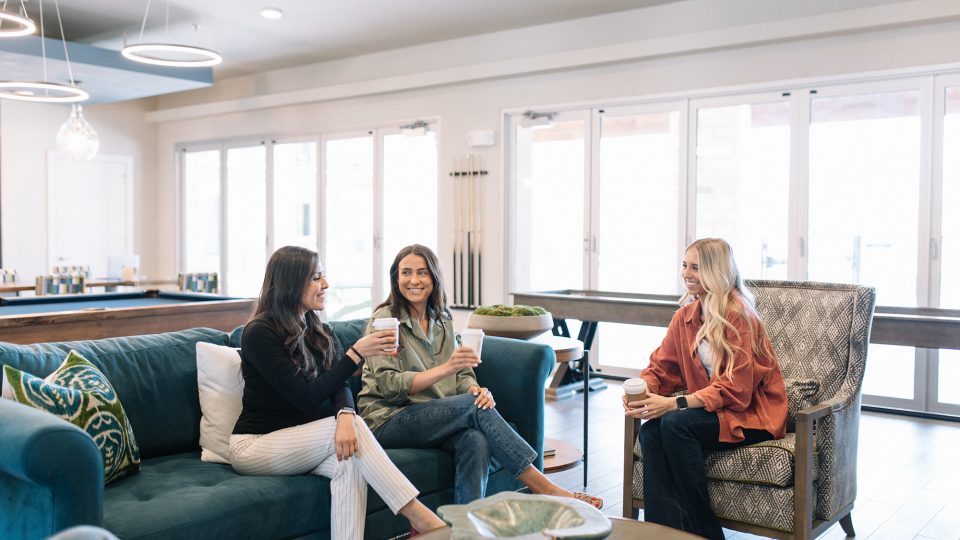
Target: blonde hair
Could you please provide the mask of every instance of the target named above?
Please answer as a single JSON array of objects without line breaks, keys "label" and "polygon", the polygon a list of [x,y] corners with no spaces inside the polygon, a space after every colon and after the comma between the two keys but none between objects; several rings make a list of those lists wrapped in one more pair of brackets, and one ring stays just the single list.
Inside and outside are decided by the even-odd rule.
[{"label": "blonde hair", "polygon": [[[724,334],[727,329],[736,331],[736,327],[727,319],[729,313],[739,314],[747,321],[751,348],[759,357],[772,358],[774,354],[770,347],[765,329],[755,308],[755,298],[745,285],[736,264],[730,245],[724,239],[707,238],[697,240],[687,247],[687,251],[694,249],[698,252],[699,264],[698,272],[701,285],[706,292],[700,299],[703,311],[703,324],[695,337],[695,345],[706,339],[712,354],[712,372],[733,381],[733,365],[732,358],[741,348],[728,342]],[[686,303],[692,295],[688,290],[680,300],[681,305]]]}]

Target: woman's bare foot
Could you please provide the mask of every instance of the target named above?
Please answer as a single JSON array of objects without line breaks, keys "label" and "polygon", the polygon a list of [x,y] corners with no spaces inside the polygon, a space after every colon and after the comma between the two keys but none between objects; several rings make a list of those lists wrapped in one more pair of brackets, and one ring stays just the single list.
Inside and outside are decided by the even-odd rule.
[{"label": "woman's bare foot", "polygon": [[555,484],[544,475],[537,469],[531,465],[517,477],[522,482],[535,494],[541,494],[573,498],[587,503],[597,508],[603,507],[603,500],[581,492],[572,492],[561,487]]}]

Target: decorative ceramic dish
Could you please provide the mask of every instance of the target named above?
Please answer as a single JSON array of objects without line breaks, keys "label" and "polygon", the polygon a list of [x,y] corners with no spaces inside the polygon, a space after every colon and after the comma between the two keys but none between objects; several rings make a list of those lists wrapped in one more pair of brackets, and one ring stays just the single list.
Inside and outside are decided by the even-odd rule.
[{"label": "decorative ceramic dish", "polygon": [[485,335],[522,339],[529,339],[553,328],[553,320],[550,313],[531,316],[501,316],[481,315],[470,313],[467,324],[468,328],[479,328],[483,330]]},{"label": "decorative ceramic dish", "polygon": [[495,495],[463,505],[447,505],[439,507],[438,514],[452,526],[451,540],[494,538],[517,540],[540,540],[547,539],[582,540],[607,538],[612,530],[612,525],[608,518],[591,505],[571,498],[542,495],[534,495],[511,492],[502,492]]}]

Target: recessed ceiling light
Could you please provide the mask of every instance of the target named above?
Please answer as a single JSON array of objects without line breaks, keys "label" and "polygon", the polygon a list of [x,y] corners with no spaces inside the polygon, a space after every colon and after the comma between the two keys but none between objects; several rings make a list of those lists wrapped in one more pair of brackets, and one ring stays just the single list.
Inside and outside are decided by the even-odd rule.
[{"label": "recessed ceiling light", "polygon": [[283,17],[283,12],[281,9],[272,7],[265,7],[260,10],[260,14],[264,19],[274,20],[279,19]]}]

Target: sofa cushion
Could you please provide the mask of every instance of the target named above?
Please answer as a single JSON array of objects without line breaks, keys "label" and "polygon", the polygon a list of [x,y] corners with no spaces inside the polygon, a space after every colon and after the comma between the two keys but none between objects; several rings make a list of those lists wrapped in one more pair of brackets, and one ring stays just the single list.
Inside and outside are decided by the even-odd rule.
[{"label": "sofa cushion", "polygon": [[[731,449],[707,452],[705,459],[705,466],[709,480],[740,482],[783,487],[793,486],[795,471],[795,433],[787,433],[784,439],[767,441]],[[634,488],[636,493],[642,494],[642,469],[634,476]],[[635,465],[639,465],[642,455],[639,440],[634,444]],[[814,482],[818,479],[818,468],[814,467]],[[814,452],[813,460],[816,464],[819,456]]]},{"label": "sofa cushion", "polygon": [[0,343],[0,363],[43,377],[52,372],[72,348],[97,367],[109,379],[124,407],[134,431],[142,459],[198,449],[200,412],[198,396],[195,349],[198,341],[227,345],[228,334],[214,329],[198,328],[168,333],[84,341],[19,345]]},{"label": "sofa cushion", "polygon": [[109,483],[140,470],[140,455],[133,431],[122,405],[108,379],[92,364],[74,351],[70,351],[61,366],[44,378],[40,378],[10,366],[3,367],[2,397],[18,402],[50,413],[83,429],[95,442],[103,459],[104,467],[104,482]]},{"label": "sofa cushion", "polygon": [[241,412],[244,383],[241,367],[241,358],[237,349],[204,342],[197,342],[196,347],[199,400],[201,409],[200,432],[201,460],[216,463],[229,463],[229,440]]},{"label": "sofa cushion", "polygon": [[[200,462],[198,451],[145,460],[140,474],[114,483],[105,493],[103,526],[121,538],[170,539],[195,538],[285,538],[300,535],[307,531],[321,531],[329,527],[330,492],[328,479],[309,475],[287,476],[245,476],[237,474],[229,465]],[[390,458],[420,491],[422,497],[439,492],[448,492],[453,482],[453,463],[449,454],[441,450],[421,449],[387,450]],[[386,509],[386,504],[372,490],[368,490],[367,514]],[[498,477],[507,474],[498,469]]]}]

